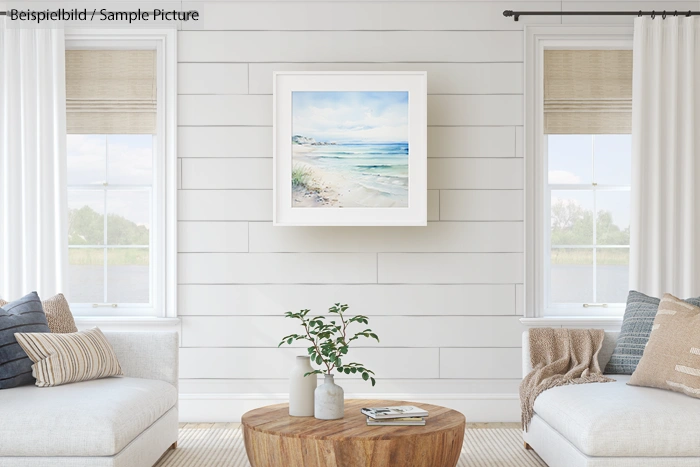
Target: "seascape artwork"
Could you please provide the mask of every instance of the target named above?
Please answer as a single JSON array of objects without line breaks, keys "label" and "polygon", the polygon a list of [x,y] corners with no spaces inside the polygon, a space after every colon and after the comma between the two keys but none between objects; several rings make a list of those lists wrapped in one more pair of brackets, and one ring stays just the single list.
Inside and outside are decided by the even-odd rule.
[{"label": "seascape artwork", "polygon": [[315,207],[346,208],[408,208],[409,170],[409,143],[408,92],[400,91],[293,91],[292,96],[292,207],[308,208]]}]

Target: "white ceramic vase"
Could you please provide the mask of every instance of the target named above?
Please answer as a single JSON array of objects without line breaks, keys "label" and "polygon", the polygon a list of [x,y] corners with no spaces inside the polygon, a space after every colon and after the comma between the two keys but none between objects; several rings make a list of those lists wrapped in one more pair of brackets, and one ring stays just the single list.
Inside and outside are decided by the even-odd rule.
[{"label": "white ceramic vase", "polygon": [[334,376],[326,374],[323,384],[317,387],[315,391],[315,407],[314,414],[315,418],[325,420],[332,420],[344,418],[344,390],[339,386],[334,383]]},{"label": "white ceramic vase", "polygon": [[317,386],[317,375],[303,376],[313,370],[310,363],[310,356],[296,356],[296,364],[290,375],[290,389],[289,412],[289,416],[306,417],[314,416],[314,392]]}]

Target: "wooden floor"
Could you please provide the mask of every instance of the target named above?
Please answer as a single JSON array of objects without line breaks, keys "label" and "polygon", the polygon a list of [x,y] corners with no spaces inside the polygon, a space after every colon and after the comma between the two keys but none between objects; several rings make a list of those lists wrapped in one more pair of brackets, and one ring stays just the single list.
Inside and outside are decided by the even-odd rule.
[{"label": "wooden floor", "polygon": [[[234,429],[240,427],[240,423],[236,422],[230,422],[226,423],[180,423],[178,428],[197,429]],[[520,428],[520,423],[516,422],[512,423],[497,422],[493,423],[466,423],[466,429],[493,429],[497,428],[514,429]]]}]

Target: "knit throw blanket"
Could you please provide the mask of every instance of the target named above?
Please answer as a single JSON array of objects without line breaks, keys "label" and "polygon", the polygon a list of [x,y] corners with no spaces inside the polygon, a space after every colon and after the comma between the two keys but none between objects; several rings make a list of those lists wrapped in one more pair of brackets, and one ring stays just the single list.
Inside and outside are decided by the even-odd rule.
[{"label": "knit throw blanket", "polygon": [[530,357],[533,370],[524,378],[520,385],[521,418],[523,430],[527,431],[528,426],[533,416],[533,409],[536,398],[543,392],[548,389],[563,385],[599,382],[611,382],[615,380],[603,376],[598,361],[598,355],[601,348],[604,336],[604,330],[589,329],[533,328],[529,330]]}]

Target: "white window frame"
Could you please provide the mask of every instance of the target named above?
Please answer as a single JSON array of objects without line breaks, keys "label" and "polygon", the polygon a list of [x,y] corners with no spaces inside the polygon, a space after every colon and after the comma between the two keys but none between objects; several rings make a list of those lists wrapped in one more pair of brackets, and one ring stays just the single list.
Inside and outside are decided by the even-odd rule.
[{"label": "white window frame", "polygon": [[95,322],[95,318],[107,318],[113,321],[132,317],[177,318],[177,136],[177,31],[172,29],[76,29],[65,30],[66,50],[77,49],[136,49],[157,50],[157,133],[154,144],[153,219],[150,248],[152,261],[151,292],[151,306],[94,307],[90,304],[72,305],[71,310],[78,317],[86,321]]},{"label": "white window frame", "polygon": [[545,204],[548,194],[547,184],[546,137],[544,130],[544,51],[548,49],[619,50],[631,50],[633,42],[633,28],[629,26],[525,26],[525,87],[524,91],[525,103],[524,129],[525,167],[525,258],[524,317],[521,321],[525,324],[544,325],[613,325],[619,324],[624,307],[593,308],[565,311],[561,308],[547,310],[548,257],[547,242],[550,228],[550,216]]}]

